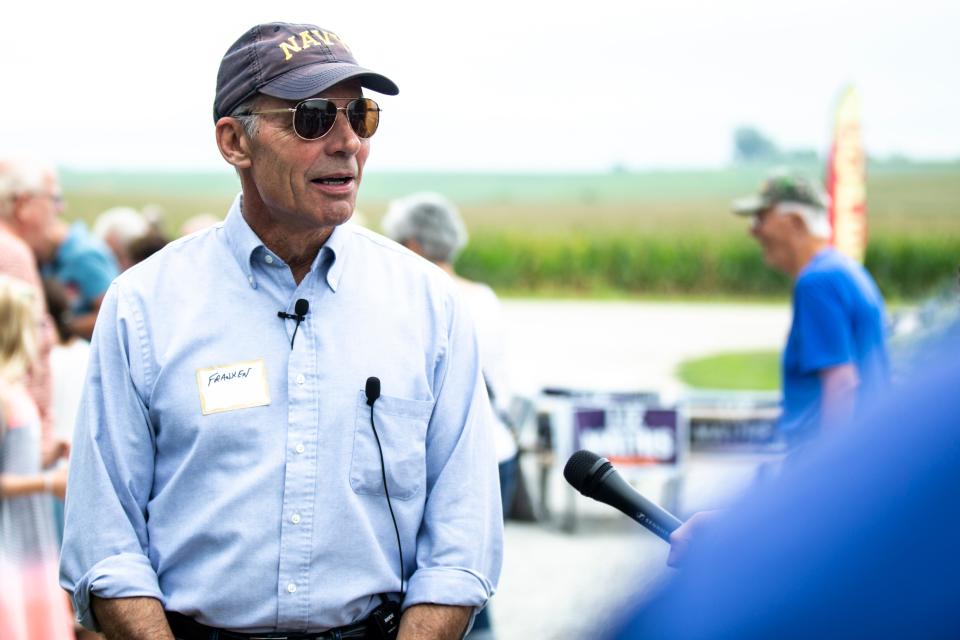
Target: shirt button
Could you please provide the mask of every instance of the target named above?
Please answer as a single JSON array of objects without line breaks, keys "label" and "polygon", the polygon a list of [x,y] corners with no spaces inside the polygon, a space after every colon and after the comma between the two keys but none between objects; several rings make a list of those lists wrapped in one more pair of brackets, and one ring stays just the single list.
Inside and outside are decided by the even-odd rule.
[{"label": "shirt button", "polygon": [[298,374],[296,377],[296,383],[297,385],[301,385],[305,384],[305,376],[302,374]]},{"label": "shirt button", "polygon": [[267,264],[271,264],[275,261],[272,255],[267,254],[264,259]]},{"label": "shirt button", "polygon": [[286,588],[289,593],[295,593],[297,590],[297,586],[293,583],[289,583]]},{"label": "shirt button", "polygon": [[295,449],[296,453],[300,454],[304,453],[305,450],[305,446],[301,443],[300,443],[296,445]]},{"label": "shirt button", "polygon": [[301,520],[301,518],[300,514],[296,513],[294,513],[291,517],[291,522],[294,524],[299,524]]}]

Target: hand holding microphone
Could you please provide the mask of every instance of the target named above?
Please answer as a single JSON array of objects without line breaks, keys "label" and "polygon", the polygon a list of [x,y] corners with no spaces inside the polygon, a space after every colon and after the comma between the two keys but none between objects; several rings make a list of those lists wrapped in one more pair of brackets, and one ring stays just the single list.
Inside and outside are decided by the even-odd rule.
[{"label": "hand holding microphone", "polygon": [[677,529],[670,537],[671,548],[667,560],[667,565],[676,568],[682,565],[688,553],[691,545],[702,535],[704,530],[720,515],[721,511],[717,510],[706,510],[694,514]]},{"label": "hand holding microphone", "polygon": [[564,468],[564,476],[569,483],[584,495],[616,508],[646,528],[665,541],[670,542],[670,534],[682,525],[682,521],[658,505],[650,501],[630,486],[619,474],[608,460],[586,450],[581,450],[571,456]]}]

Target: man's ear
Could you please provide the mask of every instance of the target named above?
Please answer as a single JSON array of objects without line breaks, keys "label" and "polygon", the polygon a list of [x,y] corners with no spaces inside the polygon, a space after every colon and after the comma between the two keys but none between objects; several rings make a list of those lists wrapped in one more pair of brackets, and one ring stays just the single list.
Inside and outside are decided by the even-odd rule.
[{"label": "man's ear", "polygon": [[804,219],[801,215],[794,213],[790,213],[787,218],[790,220],[793,231],[797,233],[807,233],[808,229],[806,223]]},{"label": "man's ear", "polygon": [[407,238],[402,241],[401,244],[415,253],[422,256],[423,254],[423,248],[420,243],[416,240],[412,238]]},{"label": "man's ear", "polygon": [[11,198],[10,206],[9,219],[16,223],[22,223],[23,217],[24,204],[28,198],[24,194],[18,193]]},{"label": "man's ear", "polygon": [[231,117],[222,117],[216,122],[215,129],[216,140],[220,152],[223,158],[237,169],[243,169],[251,167],[250,140],[239,120]]}]

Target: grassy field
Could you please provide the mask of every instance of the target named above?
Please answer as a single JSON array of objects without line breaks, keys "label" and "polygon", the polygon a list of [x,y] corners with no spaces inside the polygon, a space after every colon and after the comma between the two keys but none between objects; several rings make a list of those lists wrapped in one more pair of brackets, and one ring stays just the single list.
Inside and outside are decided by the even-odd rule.
[{"label": "grassy field", "polygon": [[773,351],[761,351],[759,352],[742,352],[722,354],[687,361],[678,366],[677,375],[684,383],[692,387],[706,389],[770,391],[780,389],[780,353]]},{"label": "grassy field", "polygon": [[[758,249],[747,234],[747,221],[728,213],[731,199],[754,191],[768,168],[739,167],[720,170],[572,175],[418,174],[380,173],[366,174],[358,208],[372,227],[376,229],[390,199],[418,190],[438,190],[459,204],[471,233],[471,242],[458,261],[458,269],[467,276],[488,282],[501,292],[520,295],[635,296],[690,296],[787,297],[790,283],[764,266]],[[920,164],[871,165],[868,181],[870,233],[867,262],[885,295],[895,299],[916,299],[955,275],[960,261],[960,163]],[[227,170],[209,174],[90,174],[63,172],[69,206],[68,215],[92,221],[100,211],[115,205],[160,206],[166,230],[174,233],[182,220],[201,211],[223,215],[239,186],[236,177]]]}]

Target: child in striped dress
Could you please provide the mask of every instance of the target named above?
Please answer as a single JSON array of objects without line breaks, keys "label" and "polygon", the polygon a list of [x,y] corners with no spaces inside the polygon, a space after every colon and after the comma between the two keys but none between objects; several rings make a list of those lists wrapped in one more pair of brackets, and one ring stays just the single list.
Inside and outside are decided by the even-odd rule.
[{"label": "child in striped dress", "polygon": [[40,421],[38,409],[24,385],[25,374],[35,354],[35,332],[36,326],[34,292],[25,284],[8,276],[0,275],[0,638],[7,640],[57,640],[74,638],[67,597],[57,582],[58,556],[49,494],[64,496],[66,481],[66,469],[43,472],[41,466]]}]

